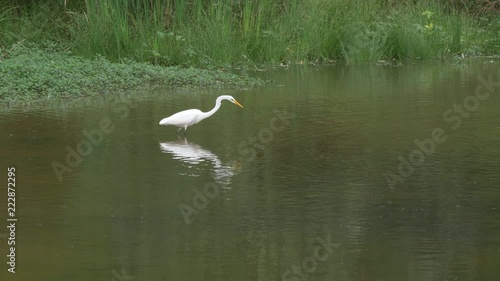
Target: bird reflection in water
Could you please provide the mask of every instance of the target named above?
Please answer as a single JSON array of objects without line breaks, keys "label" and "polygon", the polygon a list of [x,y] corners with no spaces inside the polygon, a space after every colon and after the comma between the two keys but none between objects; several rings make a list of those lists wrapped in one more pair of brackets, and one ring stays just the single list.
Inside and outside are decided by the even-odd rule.
[{"label": "bird reflection in water", "polygon": [[184,138],[174,142],[160,142],[160,148],[163,153],[171,154],[173,159],[177,160],[187,165],[186,173],[182,173],[181,175],[185,175],[197,177],[206,169],[204,164],[210,163],[213,166],[214,178],[216,182],[224,186],[230,185],[232,177],[240,172],[241,166],[238,161],[230,164],[223,164],[217,155],[195,143],[189,142]]}]

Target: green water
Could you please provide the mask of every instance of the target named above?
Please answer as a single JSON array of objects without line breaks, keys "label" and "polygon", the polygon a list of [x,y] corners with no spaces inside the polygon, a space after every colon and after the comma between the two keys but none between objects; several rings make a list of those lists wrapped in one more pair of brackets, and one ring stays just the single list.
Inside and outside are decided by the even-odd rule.
[{"label": "green water", "polygon": [[[157,89],[150,93],[140,93],[94,101],[84,100],[70,106],[53,105],[34,109],[4,110],[0,115],[1,194],[0,225],[1,275],[1,280],[94,280],[98,281],[199,280],[499,280],[500,266],[500,84],[485,86],[487,80],[500,81],[499,61],[482,60],[459,65],[428,63],[398,67],[367,66],[337,67],[304,67],[258,73],[270,83],[259,89],[235,91],[206,91]],[[188,129],[186,139],[172,127],[157,126],[160,119],[183,109],[198,108],[208,112],[219,94],[231,94],[246,107],[242,110],[226,101],[214,116]],[[12,164],[16,170],[16,274],[7,272],[7,169]]]}]

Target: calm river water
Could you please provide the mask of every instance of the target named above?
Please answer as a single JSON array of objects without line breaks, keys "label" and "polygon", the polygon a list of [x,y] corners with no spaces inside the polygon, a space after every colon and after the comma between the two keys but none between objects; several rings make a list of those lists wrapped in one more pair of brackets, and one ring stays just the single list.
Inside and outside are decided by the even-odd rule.
[{"label": "calm river water", "polygon": [[[369,66],[302,67],[259,73],[268,83],[259,89],[211,91],[155,89],[152,93],[133,93],[104,100],[84,100],[70,106],[55,105],[27,110],[2,109],[0,114],[1,196],[0,222],[1,280],[145,281],[218,280],[367,280],[420,280],[425,281],[500,280],[500,62],[485,59],[458,65],[427,63],[397,67]],[[243,110],[228,102],[212,117],[188,129],[186,138],[176,134],[176,128],[159,126],[159,120],[183,109],[198,108],[207,111],[213,108],[215,97],[229,93],[245,106]],[[16,274],[8,272],[7,187],[7,168],[12,165],[16,168]]]}]

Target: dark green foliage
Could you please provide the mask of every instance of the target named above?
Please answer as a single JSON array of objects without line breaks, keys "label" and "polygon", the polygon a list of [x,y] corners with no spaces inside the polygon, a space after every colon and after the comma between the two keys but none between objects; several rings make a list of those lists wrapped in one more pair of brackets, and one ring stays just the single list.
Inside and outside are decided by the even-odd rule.
[{"label": "dark green foliage", "polygon": [[500,52],[498,41],[499,25],[494,2],[464,1],[440,0],[430,1],[292,0],[243,0],[239,1],[221,0],[202,1],[198,0],[88,0],[84,1],[55,2],[51,1],[19,1],[17,6],[8,1],[0,10],[0,46],[7,48],[23,39],[34,43],[48,40],[58,42],[79,55],[90,58],[101,55],[112,61],[119,61],[124,58],[163,65],[195,66],[208,68],[231,65],[252,65],[290,63],[329,60],[341,60],[349,62],[375,62],[381,59],[424,59],[450,57],[459,54],[496,54]]},{"label": "dark green foliage", "polygon": [[158,84],[174,86],[213,87],[239,87],[259,85],[261,81],[244,76],[240,76],[222,71],[213,71],[188,68],[154,66],[146,63],[138,63],[130,61],[123,61],[119,63],[112,63],[102,56],[90,60],[75,56],[66,51],[58,50],[51,45],[44,48],[26,47],[21,45],[13,50],[6,53],[0,64],[0,100],[9,101],[19,101],[42,100],[57,98],[88,96],[117,91],[145,84]]}]

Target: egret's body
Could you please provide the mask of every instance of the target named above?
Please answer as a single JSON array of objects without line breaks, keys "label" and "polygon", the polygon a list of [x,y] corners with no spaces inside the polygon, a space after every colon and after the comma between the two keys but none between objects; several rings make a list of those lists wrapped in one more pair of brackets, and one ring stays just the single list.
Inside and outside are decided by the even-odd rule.
[{"label": "egret's body", "polygon": [[237,105],[242,108],[244,107],[231,96],[227,95],[222,95],[217,98],[216,101],[215,107],[211,110],[207,112],[203,112],[197,109],[190,109],[179,112],[172,115],[163,119],[158,123],[161,125],[170,125],[174,126],[179,127],[179,130],[184,127],[184,134],[188,127],[198,123],[203,120],[211,116],[217,112],[221,105],[222,100],[227,100]]}]

